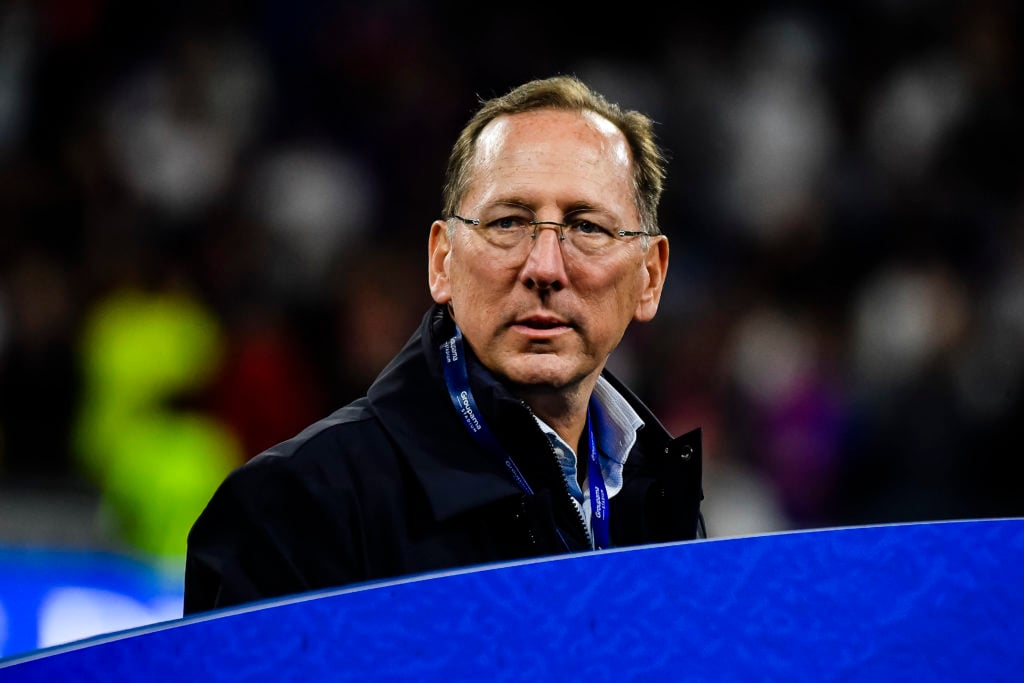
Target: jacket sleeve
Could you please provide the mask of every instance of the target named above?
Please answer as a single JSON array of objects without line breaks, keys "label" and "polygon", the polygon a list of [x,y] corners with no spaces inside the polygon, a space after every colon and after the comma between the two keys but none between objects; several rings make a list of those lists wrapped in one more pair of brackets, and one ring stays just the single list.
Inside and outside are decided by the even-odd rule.
[{"label": "jacket sleeve", "polygon": [[269,536],[264,512],[257,506],[255,498],[259,488],[247,472],[239,471],[232,474],[218,489],[191,529],[188,537],[185,570],[184,609],[185,615],[262,599],[270,596],[298,578],[290,575],[287,549],[276,547]]},{"label": "jacket sleeve", "polygon": [[325,511],[321,505],[325,496],[284,466],[251,462],[226,478],[190,530],[187,545],[183,611],[185,615],[358,581],[362,574],[356,545],[338,532],[352,526],[335,510]]}]

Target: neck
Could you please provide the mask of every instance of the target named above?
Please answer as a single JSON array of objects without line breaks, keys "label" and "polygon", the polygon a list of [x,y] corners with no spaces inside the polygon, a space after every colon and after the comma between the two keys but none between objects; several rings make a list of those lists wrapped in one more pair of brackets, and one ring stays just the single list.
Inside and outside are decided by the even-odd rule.
[{"label": "neck", "polygon": [[526,389],[514,392],[527,403],[537,416],[547,424],[568,444],[572,445],[579,453],[579,444],[586,425],[588,406],[593,387],[593,381],[586,388],[578,386],[571,391],[541,392]]}]

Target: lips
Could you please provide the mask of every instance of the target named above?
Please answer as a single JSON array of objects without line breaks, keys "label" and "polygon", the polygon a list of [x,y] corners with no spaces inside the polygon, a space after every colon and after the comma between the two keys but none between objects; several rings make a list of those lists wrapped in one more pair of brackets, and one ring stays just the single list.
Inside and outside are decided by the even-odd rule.
[{"label": "lips", "polygon": [[519,319],[514,322],[515,325],[527,327],[534,329],[544,330],[570,326],[567,322],[558,318],[547,316],[530,316],[530,317]]}]

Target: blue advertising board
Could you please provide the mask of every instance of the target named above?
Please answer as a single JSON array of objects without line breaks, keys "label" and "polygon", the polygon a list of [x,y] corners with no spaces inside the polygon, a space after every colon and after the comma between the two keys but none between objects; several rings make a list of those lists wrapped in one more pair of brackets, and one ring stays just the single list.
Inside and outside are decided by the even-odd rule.
[{"label": "blue advertising board", "polygon": [[482,567],[315,593],[192,617],[53,648],[0,662],[0,679],[6,683],[33,681],[303,681],[513,680],[916,681],[1020,681],[1024,661],[1024,520],[965,521],[844,528],[649,546]]},{"label": "blue advertising board", "polygon": [[113,552],[100,552],[75,549],[51,549],[0,546],[0,657],[8,657],[93,636],[161,622],[182,617],[183,561],[164,565]]}]

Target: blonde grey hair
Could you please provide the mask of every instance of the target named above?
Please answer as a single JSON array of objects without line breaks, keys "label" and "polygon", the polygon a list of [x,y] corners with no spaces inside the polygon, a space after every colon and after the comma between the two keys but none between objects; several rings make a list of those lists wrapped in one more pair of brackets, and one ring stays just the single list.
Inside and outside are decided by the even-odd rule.
[{"label": "blonde grey hair", "polygon": [[653,121],[642,113],[622,108],[595,91],[575,76],[561,75],[543,79],[532,80],[513,89],[505,95],[482,101],[480,107],[462,130],[449,156],[442,195],[442,211],[451,231],[454,227],[451,217],[456,214],[471,182],[472,164],[479,135],[486,126],[497,117],[544,109],[555,109],[581,112],[591,111],[610,121],[622,132],[630,148],[633,160],[633,194],[642,229],[653,235],[660,233],[657,214],[666,172],[666,157],[655,137]]}]

